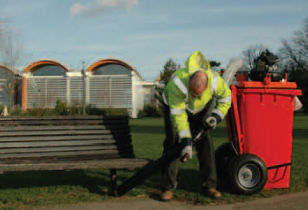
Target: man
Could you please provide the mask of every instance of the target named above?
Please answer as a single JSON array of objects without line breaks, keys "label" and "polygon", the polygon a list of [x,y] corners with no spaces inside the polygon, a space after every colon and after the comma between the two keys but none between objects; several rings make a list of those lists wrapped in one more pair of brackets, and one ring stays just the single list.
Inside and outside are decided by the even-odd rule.
[{"label": "man", "polygon": [[[231,105],[231,92],[229,88],[222,78],[215,72],[211,70],[208,62],[200,52],[196,51],[187,60],[185,68],[176,71],[166,86],[163,93],[163,99],[165,106],[164,112],[165,116],[165,122],[166,138],[164,142],[164,152],[168,152],[168,149],[172,147],[179,142],[184,142],[186,145],[180,157],[164,167],[162,174],[162,189],[161,200],[171,200],[176,189],[177,183],[178,163],[181,158],[186,157],[192,159],[192,138],[196,136],[200,129],[204,130],[202,137],[196,144],[197,156],[199,161],[200,177],[202,192],[207,196],[214,198],[219,198],[222,194],[216,190],[217,185],[216,166],[215,167],[214,151],[212,139],[212,131],[217,125],[223,119]],[[217,98],[216,107],[209,116],[204,116],[213,97]]]}]

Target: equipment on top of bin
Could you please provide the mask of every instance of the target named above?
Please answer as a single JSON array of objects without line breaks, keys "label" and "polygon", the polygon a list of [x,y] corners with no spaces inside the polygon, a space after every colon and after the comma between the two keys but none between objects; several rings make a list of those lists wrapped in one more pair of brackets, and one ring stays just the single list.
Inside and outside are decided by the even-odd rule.
[{"label": "equipment on top of bin", "polygon": [[277,71],[278,67],[278,57],[271,52],[267,49],[265,51],[261,52],[259,56],[255,59],[254,60],[254,66],[249,75],[249,78],[253,81],[263,81],[265,77],[269,74],[270,74],[272,82],[273,81],[279,81],[283,78],[282,77],[281,73]]},{"label": "equipment on top of bin", "polygon": [[229,142],[220,145],[215,152],[218,176],[219,180],[228,185],[237,193],[246,194],[252,194],[261,191],[262,189],[283,188],[289,187],[289,183],[291,159],[291,151],[293,115],[295,98],[302,93],[293,82],[284,81],[272,81],[272,76],[267,73],[262,81],[259,73],[258,81],[239,81],[238,84],[231,87],[232,95],[232,104],[226,120],[228,129]]}]

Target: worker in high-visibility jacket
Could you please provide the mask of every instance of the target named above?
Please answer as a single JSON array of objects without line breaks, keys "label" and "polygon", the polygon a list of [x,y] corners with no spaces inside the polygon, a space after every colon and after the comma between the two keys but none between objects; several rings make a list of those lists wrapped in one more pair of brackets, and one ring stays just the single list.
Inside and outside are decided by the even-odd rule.
[{"label": "worker in high-visibility jacket", "polygon": [[[164,152],[168,152],[168,149],[180,141],[184,142],[186,145],[182,152],[182,156],[164,167],[162,175],[162,189],[161,200],[172,200],[173,193],[177,186],[178,163],[180,158],[184,156],[192,159],[192,139],[200,129],[204,129],[202,139],[196,142],[196,147],[199,164],[201,183],[201,189],[204,194],[213,198],[219,198],[222,194],[216,190],[217,184],[217,180],[214,149],[212,139],[212,129],[216,127],[219,122],[225,117],[231,104],[231,92],[228,86],[220,76],[219,74],[211,70],[209,63],[199,51],[196,51],[187,59],[185,68],[175,71],[170,80],[164,89],[162,96],[164,107],[166,138],[164,142]],[[214,97],[216,100],[216,107],[209,116],[204,116],[207,111],[210,102]]]}]

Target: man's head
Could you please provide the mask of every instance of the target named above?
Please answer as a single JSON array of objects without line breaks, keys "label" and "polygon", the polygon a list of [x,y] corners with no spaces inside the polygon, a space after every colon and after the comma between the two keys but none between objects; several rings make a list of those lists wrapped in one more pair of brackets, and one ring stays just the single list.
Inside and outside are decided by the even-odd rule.
[{"label": "man's head", "polygon": [[189,85],[189,90],[190,92],[193,97],[197,97],[201,95],[202,94],[204,90],[206,90],[208,82],[207,76],[205,72],[201,70],[199,70],[192,74],[191,78],[190,76]]}]

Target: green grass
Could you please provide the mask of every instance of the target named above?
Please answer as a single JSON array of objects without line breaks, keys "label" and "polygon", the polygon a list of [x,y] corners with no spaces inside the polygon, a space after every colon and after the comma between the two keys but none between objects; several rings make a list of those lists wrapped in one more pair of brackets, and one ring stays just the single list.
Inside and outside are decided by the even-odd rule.
[{"label": "green grass", "polygon": [[[115,198],[109,195],[109,171],[101,169],[91,170],[61,171],[19,172],[4,173],[0,175],[0,209],[13,209],[32,206],[58,204],[67,204],[72,203],[124,199],[129,199],[143,197],[157,198],[160,187],[160,173],[156,174],[149,178],[141,185],[137,187],[121,198]],[[215,204],[230,203],[254,199],[262,197],[268,197],[279,194],[302,191],[308,189],[308,157],[307,153],[308,145],[308,115],[296,114],[294,122],[294,131],[292,149],[292,160],[290,188],[284,189],[264,190],[260,193],[250,196],[237,195],[224,192],[222,199],[214,200],[203,196],[199,194],[198,177],[198,162],[195,154],[193,160],[180,164],[179,185],[179,189],[175,195],[175,199],[193,203],[210,204]],[[162,144],[164,137],[163,119],[159,118],[148,118],[142,119],[131,120],[131,130],[136,157],[140,158],[155,159],[161,155],[162,151]],[[226,125],[223,122],[216,130],[214,134],[216,146],[227,141]],[[119,183],[133,175],[136,171],[122,170],[118,172],[119,178]]]},{"label": "green grass", "polygon": [[[280,189],[264,190],[260,193],[250,196],[235,195],[227,192],[223,192],[223,198],[217,201],[205,197],[199,194],[198,178],[198,162],[195,154],[192,160],[185,163],[181,163],[181,167],[179,177],[179,190],[176,192],[175,197],[180,200],[189,201],[195,203],[230,203],[238,201],[249,200],[261,197],[268,197],[273,195],[302,191],[308,189],[308,156],[306,152],[308,148],[308,115],[300,114],[296,114],[294,120],[294,124],[292,150],[292,164],[291,171],[290,188],[286,189]],[[153,159],[158,158],[162,151],[162,143],[164,136],[163,119],[148,118],[150,119],[138,120],[132,120],[131,123],[136,155],[140,157]],[[215,147],[227,141],[227,136],[226,125],[224,122],[214,131],[214,141]],[[149,179],[143,187],[149,187],[148,192],[158,193],[160,177],[158,174]],[[133,191],[137,191],[141,189],[141,187],[139,187]],[[147,133],[151,134],[151,138],[148,137]]]}]

